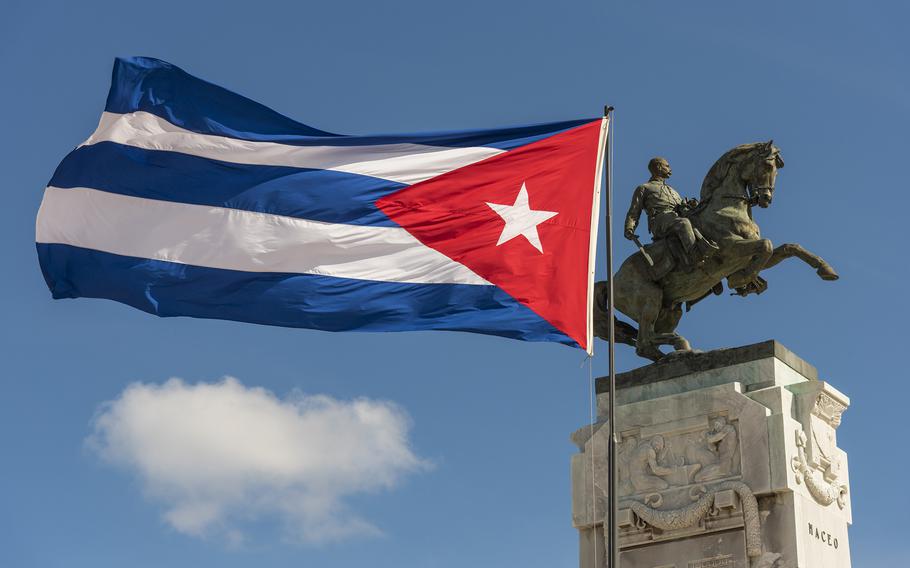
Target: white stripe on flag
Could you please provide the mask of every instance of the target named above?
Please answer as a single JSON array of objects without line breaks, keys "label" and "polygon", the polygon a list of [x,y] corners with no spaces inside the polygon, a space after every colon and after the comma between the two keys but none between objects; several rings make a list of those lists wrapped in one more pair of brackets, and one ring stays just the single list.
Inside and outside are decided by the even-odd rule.
[{"label": "white stripe on flag", "polygon": [[116,254],[214,268],[254,272],[300,273],[389,282],[470,284],[485,285],[489,283],[463,265],[424,245],[402,228],[335,224],[219,207],[184,204],[115,194],[87,188],[64,189],[47,187],[36,224],[36,242],[66,244]]},{"label": "white stripe on flag", "polygon": [[405,143],[395,144],[352,146],[297,146],[270,142],[241,140],[222,136],[195,133],[179,127],[151,113],[140,111],[126,114],[104,112],[97,129],[83,145],[109,141],[144,149],[172,151],[211,159],[244,164],[281,166],[331,170],[364,175],[407,184],[414,184],[502,153],[501,149],[482,147],[452,148]]}]

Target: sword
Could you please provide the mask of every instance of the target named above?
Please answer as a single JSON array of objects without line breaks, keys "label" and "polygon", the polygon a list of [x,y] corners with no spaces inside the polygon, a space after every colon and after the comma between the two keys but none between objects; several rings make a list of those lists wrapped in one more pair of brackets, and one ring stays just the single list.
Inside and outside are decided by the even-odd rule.
[{"label": "sword", "polygon": [[653,268],[655,265],[653,260],[650,256],[645,250],[637,235],[632,234],[631,240],[635,243],[643,257],[649,266],[649,267]]}]

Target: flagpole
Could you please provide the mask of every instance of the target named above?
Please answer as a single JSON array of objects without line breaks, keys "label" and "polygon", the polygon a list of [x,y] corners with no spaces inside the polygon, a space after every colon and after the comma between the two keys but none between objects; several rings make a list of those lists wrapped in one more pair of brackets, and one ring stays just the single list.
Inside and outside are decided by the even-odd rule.
[{"label": "flagpole", "polygon": [[613,190],[613,154],[614,122],[613,115],[614,107],[607,105],[604,109],[604,114],[609,120],[609,127],[607,135],[606,184],[606,231],[608,294],[608,355],[609,373],[608,422],[608,504],[606,513],[607,523],[607,556],[609,568],[619,568],[618,545],[618,535],[616,523],[617,512],[616,501],[617,492],[616,467],[616,440],[615,415],[616,393],[615,370],[615,314],[613,276]]}]

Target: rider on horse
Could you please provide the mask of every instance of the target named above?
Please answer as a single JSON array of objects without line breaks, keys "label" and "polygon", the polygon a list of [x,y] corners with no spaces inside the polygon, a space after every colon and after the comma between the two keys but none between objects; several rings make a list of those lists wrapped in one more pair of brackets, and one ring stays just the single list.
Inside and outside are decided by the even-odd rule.
[{"label": "rider on horse", "polygon": [[632,202],[625,220],[625,237],[631,240],[636,238],[635,232],[642,210],[646,211],[648,219],[648,227],[654,241],[674,235],[678,242],[667,242],[685,271],[690,271],[719,249],[717,245],[702,236],[698,230],[694,229],[689,219],[682,216],[697,205],[697,200],[693,199],[684,200],[665,180],[670,177],[672,172],[668,161],[660,156],[649,160],[648,168],[651,175],[649,181],[637,187],[633,195]]},{"label": "rider on horse", "polygon": [[[797,258],[813,268],[822,280],[837,280],[838,274],[823,259],[793,242],[776,246],[763,236],[752,215],[753,207],[767,207],[771,204],[778,170],[784,165],[778,148],[769,141],[741,144],[724,153],[709,170],[701,189],[701,202],[684,201],[665,181],[671,174],[667,160],[656,158],[650,161],[651,180],[638,187],[624,227],[626,236],[637,241],[634,232],[642,211],[646,211],[655,242],[629,256],[610,279],[596,284],[594,308],[594,330],[599,337],[633,345],[640,356],[657,361],[666,355],[658,347],[668,345],[678,351],[691,351],[691,344],[675,330],[686,308],[712,292],[720,294],[725,285],[740,295],[761,292],[768,286],[758,274],[789,258]],[[612,298],[617,311],[632,319],[637,327],[611,316],[609,306]],[[698,264],[698,260],[715,249],[700,233],[721,245],[708,261]]]}]

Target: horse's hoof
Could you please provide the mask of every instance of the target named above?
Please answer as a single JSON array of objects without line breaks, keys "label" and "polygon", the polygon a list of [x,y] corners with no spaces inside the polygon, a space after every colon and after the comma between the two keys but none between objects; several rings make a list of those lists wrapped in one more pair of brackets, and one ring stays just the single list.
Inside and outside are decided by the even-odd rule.
[{"label": "horse's hoof", "polygon": [[665,356],[657,347],[651,346],[647,346],[649,347],[637,348],[636,351],[637,355],[655,362],[659,360]]},{"label": "horse's hoof", "polygon": [[671,352],[665,355],[665,359],[674,359],[681,358],[697,354],[693,350],[689,349],[679,349]]},{"label": "horse's hoof", "polygon": [[684,337],[680,336],[672,342],[672,346],[673,346],[676,352],[691,352],[692,350],[690,343]]},{"label": "horse's hoof", "polygon": [[834,281],[839,279],[839,276],[830,265],[822,264],[817,271],[818,276],[822,279],[826,281]]}]

